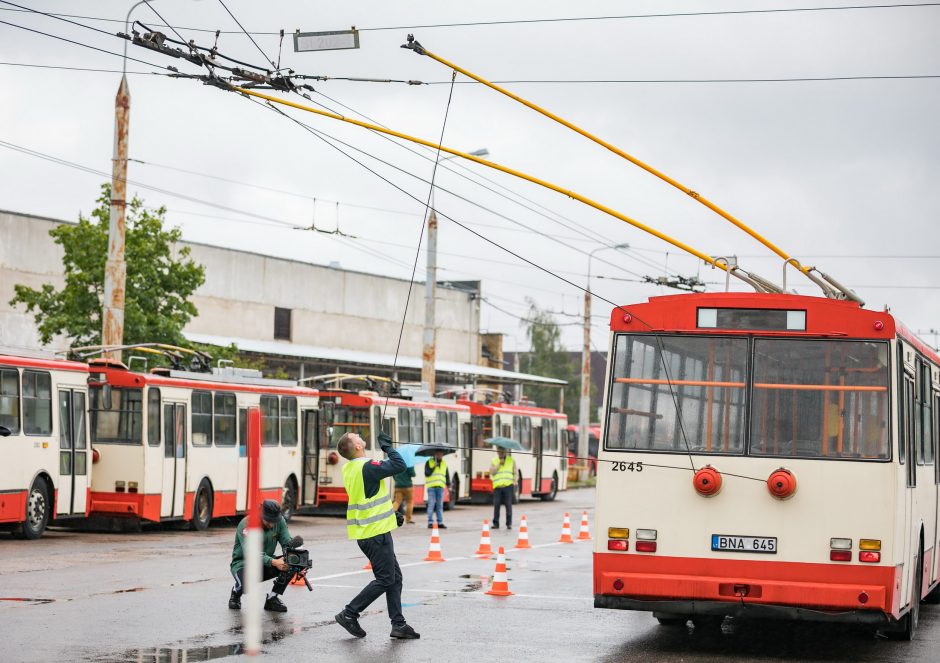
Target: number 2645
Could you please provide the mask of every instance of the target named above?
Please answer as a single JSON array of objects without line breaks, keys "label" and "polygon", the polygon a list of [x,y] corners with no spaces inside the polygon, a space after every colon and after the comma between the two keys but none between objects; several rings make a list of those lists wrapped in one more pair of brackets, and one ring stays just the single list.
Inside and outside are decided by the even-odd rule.
[{"label": "number 2645", "polygon": [[617,472],[643,472],[644,467],[642,462],[614,462],[613,464],[612,471]]}]

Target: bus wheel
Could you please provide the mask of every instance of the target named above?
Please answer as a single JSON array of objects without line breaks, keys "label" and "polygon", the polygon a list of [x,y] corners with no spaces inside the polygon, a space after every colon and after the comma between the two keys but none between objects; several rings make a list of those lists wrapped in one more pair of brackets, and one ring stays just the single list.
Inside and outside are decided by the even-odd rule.
[{"label": "bus wheel", "polygon": [[213,501],[212,492],[206,479],[203,479],[199,485],[194,498],[192,519],[191,524],[192,529],[199,531],[203,531],[208,528],[211,520],[213,507]]},{"label": "bus wheel", "polygon": [[444,503],[443,510],[448,511],[456,507],[459,493],[459,480],[455,474],[452,480],[451,485],[449,488],[449,500]]},{"label": "bus wheel", "polygon": [[893,629],[885,632],[888,637],[895,640],[909,641],[913,640],[918,626],[919,620],[920,601],[922,586],[923,551],[922,546],[915,561],[914,569],[913,588],[911,606],[908,612]]},{"label": "bus wheel", "polygon": [[282,515],[286,522],[290,522],[295,513],[298,493],[296,483],[292,477],[288,477],[282,492]]},{"label": "bus wheel", "polygon": [[664,613],[654,612],[653,616],[662,626],[685,626],[688,621],[688,617],[683,615],[677,615],[673,613]]},{"label": "bus wheel", "polygon": [[550,492],[540,495],[540,498],[544,501],[554,501],[557,495],[558,489],[558,478],[557,473],[553,473]]},{"label": "bus wheel", "polygon": [[32,540],[40,538],[44,532],[50,519],[50,504],[46,482],[41,478],[36,478],[28,494],[24,521],[18,525],[14,532],[15,536],[23,539]]}]

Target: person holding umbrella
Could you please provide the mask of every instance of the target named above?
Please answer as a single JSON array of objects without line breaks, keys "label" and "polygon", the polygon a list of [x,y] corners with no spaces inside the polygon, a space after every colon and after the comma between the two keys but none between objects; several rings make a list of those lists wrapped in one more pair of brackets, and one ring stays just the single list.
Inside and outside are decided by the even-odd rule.
[{"label": "person holding umbrella", "polygon": [[496,447],[497,457],[493,459],[490,469],[490,476],[492,481],[494,510],[493,519],[493,529],[499,529],[500,506],[505,504],[506,520],[506,529],[512,529],[512,506],[514,494],[514,487],[516,472],[514,460],[506,447],[501,445]]},{"label": "person holding umbrella", "polygon": [[444,449],[438,448],[433,451],[433,456],[425,464],[425,481],[428,523],[428,529],[433,528],[433,518],[436,513],[438,528],[446,529],[443,518],[444,487],[450,483],[449,471],[446,463],[443,459]]}]

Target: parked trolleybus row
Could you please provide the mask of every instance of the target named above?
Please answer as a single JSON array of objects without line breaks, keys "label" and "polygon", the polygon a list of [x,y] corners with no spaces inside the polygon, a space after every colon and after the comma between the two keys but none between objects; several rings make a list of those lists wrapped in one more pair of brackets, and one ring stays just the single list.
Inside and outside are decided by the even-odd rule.
[{"label": "parked trolleybus row", "polygon": [[[489,471],[494,452],[485,440],[497,434],[517,440],[524,451],[516,453],[517,497],[552,499],[567,486],[567,460],[564,456],[566,417],[550,409],[499,402],[476,402],[468,392],[446,399],[401,391],[387,398],[376,391],[395,387],[381,378],[334,375],[307,386],[292,381],[263,379],[257,371],[227,368],[200,372],[160,368],[144,372],[130,370],[120,362],[98,359],[83,362],[0,354],[0,523],[24,538],[38,538],[52,521],[62,525],[70,519],[116,517],[148,522],[182,521],[202,531],[212,519],[245,513],[247,502],[247,409],[258,408],[262,416],[261,491],[263,499],[275,499],[283,503],[285,515],[342,509],[346,501],[337,442],[346,431],[361,434],[372,457],[382,457],[375,436],[383,429],[399,444],[440,444],[457,449],[446,457],[452,478],[444,496],[448,509],[460,502],[486,502],[492,492]],[[415,504],[425,505],[424,474],[416,473]]]},{"label": "parked trolleybus row", "polygon": [[940,601],[938,509],[940,410],[940,357],[886,312],[870,311],[853,302],[792,295],[722,293],[667,296],[613,310],[598,483],[594,585],[595,607],[651,611],[663,624],[718,623],[725,615],[860,622],[909,640],[916,631],[921,600]]}]

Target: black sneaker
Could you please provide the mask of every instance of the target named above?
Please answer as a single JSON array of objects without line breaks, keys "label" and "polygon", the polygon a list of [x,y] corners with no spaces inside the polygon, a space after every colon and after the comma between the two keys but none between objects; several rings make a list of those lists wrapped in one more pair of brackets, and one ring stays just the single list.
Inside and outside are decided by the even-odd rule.
[{"label": "black sneaker", "polygon": [[241,610],[241,595],[233,590],[230,596],[228,607],[233,610]]},{"label": "black sneaker", "polygon": [[507,524],[506,527],[507,530],[511,530],[512,529],[512,525],[511,524]]},{"label": "black sneaker", "polygon": [[415,631],[410,625],[406,624],[404,626],[398,627],[393,626],[390,637],[394,639],[420,639],[420,634]]},{"label": "black sneaker", "polygon": [[287,608],[285,604],[280,600],[278,596],[272,596],[274,597],[267,598],[264,604],[264,611],[281,612],[287,612]]},{"label": "black sneaker", "polygon": [[447,529],[447,526],[444,524],[442,523],[438,525],[439,530],[440,529]]},{"label": "black sneaker", "polygon": [[432,523],[428,523],[427,528],[429,529],[433,529],[433,525]]},{"label": "black sneaker", "polygon": [[335,615],[335,621],[356,638],[362,638],[366,636],[366,633],[359,624],[358,619],[352,617],[348,617],[344,612],[342,612]]}]

